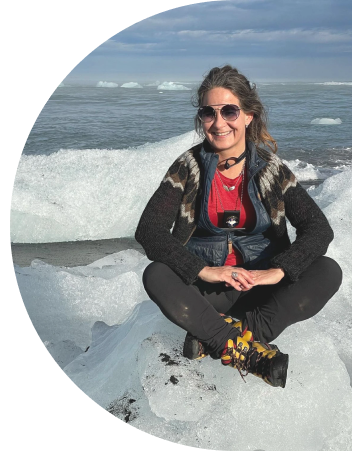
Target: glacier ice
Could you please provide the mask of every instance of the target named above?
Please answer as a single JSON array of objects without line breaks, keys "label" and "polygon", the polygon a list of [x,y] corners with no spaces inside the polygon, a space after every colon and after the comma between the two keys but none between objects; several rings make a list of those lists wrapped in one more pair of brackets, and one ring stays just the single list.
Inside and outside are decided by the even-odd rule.
[{"label": "glacier ice", "polygon": [[135,427],[154,435],[176,443],[205,449],[228,450],[238,449],[277,451],[349,451],[352,446],[352,272],[350,261],[352,250],[352,204],[351,169],[326,179],[323,184],[309,192],[324,211],[334,230],[335,236],[327,254],[338,261],[344,271],[344,279],[340,290],[318,315],[311,319],[291,326],[275,341],[282,350],[291,356],[286,389],[274,389],[250,374],[244,384],[237,372],[208,357],[200,361],[189,361],[182,357],[182,345],[185,333],[166,319],[144,291],[141,280],[143,270],[149,262],[146,257],[132,250],[112,254],[89,265],[73,268],[55,267],[36,260],[27,268],[15,267],[20,290],[29,315],[48,350],[69,377],[92,399],[112,414]]}]

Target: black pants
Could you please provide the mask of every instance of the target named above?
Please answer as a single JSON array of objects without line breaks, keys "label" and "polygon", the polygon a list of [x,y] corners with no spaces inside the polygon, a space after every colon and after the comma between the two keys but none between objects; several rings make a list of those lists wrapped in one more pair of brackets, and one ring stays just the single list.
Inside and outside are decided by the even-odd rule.
[{"label": "black pants", "polygon": [[237,337],[237,331],[222,319],[219,313],[223,313],[246,321],[256,340],[269,343],[281,334],[285,328],[297,322],[305,320],[317,314],[340,287],[342,279],[342,272],[338,264],[329,257],[319,257],[303,272],[299,280],[294,283],[290,283],[282,280],[279,284],[257,286],[246,292],[240,292],[231,287],[227,288],[224,283],[213,284],[198,280],[194,285],[186,285],[167,265],[156,262],[151,263],[146,269],[143,276],[144,286],[149,296],[159,307],[165,316],[171,321],[196,337],[210,349],[212,356],[219,357],[228,339]]}]

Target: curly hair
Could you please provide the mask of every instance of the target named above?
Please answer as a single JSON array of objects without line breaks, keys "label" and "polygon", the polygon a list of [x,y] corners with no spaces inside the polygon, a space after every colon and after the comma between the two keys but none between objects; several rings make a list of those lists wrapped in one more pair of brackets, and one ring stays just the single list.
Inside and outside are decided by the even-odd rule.
[{"label": "curly hair", "polygon": [[[203,81],[199,87],[196,94],[192,97],[192,105],[198,108],[203,106],[204,95],[209,91],[214,88],[220,87],[231,91],[239,99],[241,107],[245,113],[253,113],[253,118],[246,131],[246,138],[253,142],[256,146],[263,145],[269,148],[273,153],[277,153],[277,146],[276,142],[269,133],[267,129],[267,114],[263,105],[258,95],[255,83],[250,83],[248,79],[235,68],[229,65],[223,67],[214,67],[206,74]],[[195,129],[199,136],[204,136],[202,127],[202,123],[197,114],[194,119],[195,125]]]}]

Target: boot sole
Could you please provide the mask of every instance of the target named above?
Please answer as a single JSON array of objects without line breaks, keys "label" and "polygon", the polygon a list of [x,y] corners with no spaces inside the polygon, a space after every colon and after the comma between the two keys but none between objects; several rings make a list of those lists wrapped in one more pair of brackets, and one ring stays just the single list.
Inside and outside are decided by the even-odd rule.
[{"label": "boot sole", "polygon": [[284,388],[286,384],[288,366],[289,360],[289,356],[286,354],[281,353],[276,357],[275,358],[275,364],[272,369],[271,380],[273,383],[272,385],[275,387],[280,387]]},{"label": "boot sole", "polygon": [[207,354],[205,354],[199,355],[199,344],[198,340],[194,337],[190,335],[187,335],[184,343],[183,350],[183,356],[189,359],[190,360],[199,360],[205,357],[206,357]]}]

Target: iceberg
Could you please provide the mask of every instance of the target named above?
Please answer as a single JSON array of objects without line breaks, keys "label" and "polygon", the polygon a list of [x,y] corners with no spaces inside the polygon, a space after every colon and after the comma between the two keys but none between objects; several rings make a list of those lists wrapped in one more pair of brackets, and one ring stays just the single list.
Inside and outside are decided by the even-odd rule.
[{"label": "iceberg", "polygon": [[96,87],[113,88],[118,87],[118,84],[117,84],[113,82],[99,81],[96,85]]},{"label": "iceberg", "polygon": [[125,83],[120,86],[123,88],[142,88],[144,87],[139,84],[134,82],[128,82],[130,83]]},{"label": "iceberg", "polygon": [[160,81],[156,81],[156,82],[151,83],[144,85],[148,87],[158,86],[160,85]]},{"label": "iceberg", "polygon": [[329,82],[315,83],[313,83],[318,85],[335,86],[342,86],[340,85],[352,86],[352,82],[336,82],[333,81]]},{"label": "iceberg", "polygon": [[[36,260],[27,268],[15,267],[18,284],[29,315],[40,337],[45,343],[48,350],[69,378],[96,403],[116,417],[145,432],[179,444],[205,449],[233,450],[233,444],[228,435],[228,424],[236,441],[236,449],[283,451],[309,450],[314,451],[350,451],[352,444],[352,346],[352,269],[350,263],[352,240],[350,232],[352,225],[352,187],[350,181],[352,174],[352,168],[327,179],[309,194],[323,209],[335,232],[335,238],[329,248],[327,255],[337,260],[344,271],[344,280],[340,290],[315,317],[287,328],[274,343],[291,356],[286,389],[274,389],[250,374],[244,384],[238,372],[208,357],[200,361],[189,361],[182,356],[182,348],[185,332],[168,321],[153,302],[149,300],[141,281],[142,274],[149,261],[146,257],[134,250],[123,251],[103,258],[87,266],[71,268],[55,267]],[[239,415],[245,405],[251,416]]]},{"label": "iceberg", "polygon": [[157,90],[191,90],[191,88],[188,88],[181,84],[177,84],[173,82],[163,82],[162,84],[158,85]]},{"label": "iceberg", "polygon": [[310,123],[316,125],[338,125],[342,123],[342,120],[339,118],[334,119],[330,118],[315,118],[317,119],[313,119]]}]

